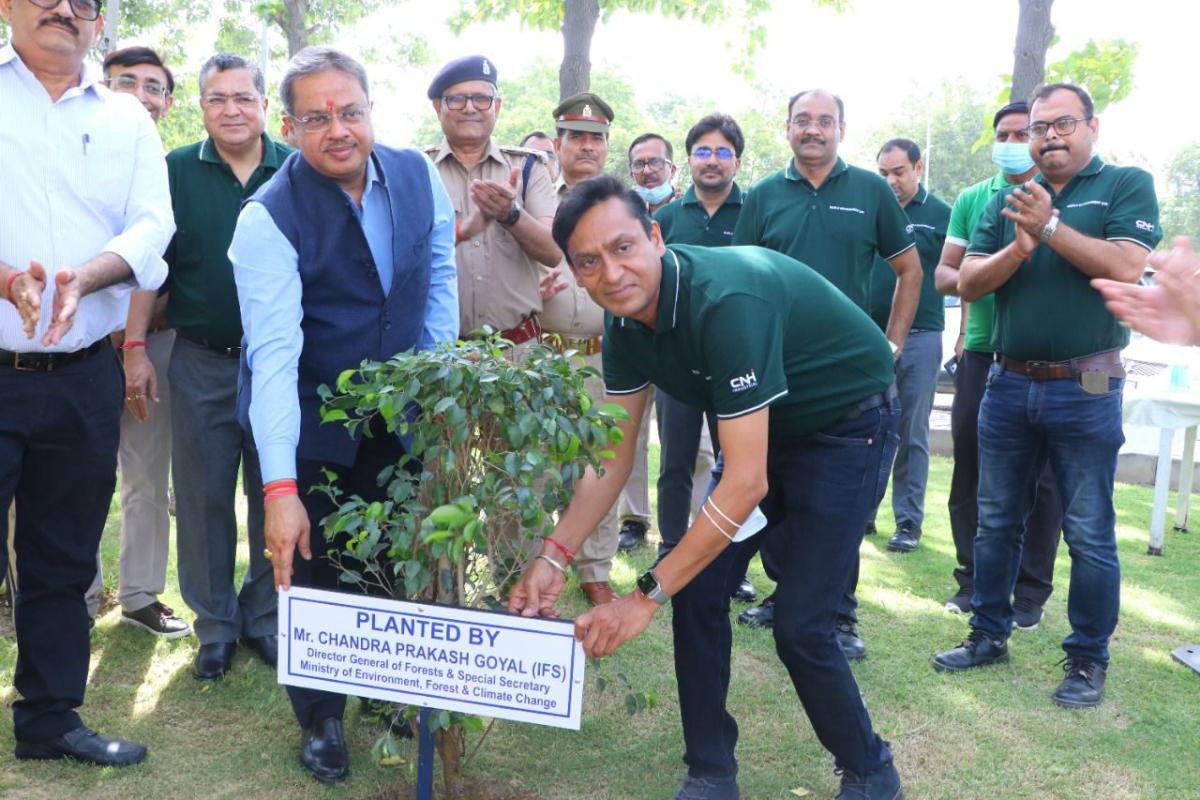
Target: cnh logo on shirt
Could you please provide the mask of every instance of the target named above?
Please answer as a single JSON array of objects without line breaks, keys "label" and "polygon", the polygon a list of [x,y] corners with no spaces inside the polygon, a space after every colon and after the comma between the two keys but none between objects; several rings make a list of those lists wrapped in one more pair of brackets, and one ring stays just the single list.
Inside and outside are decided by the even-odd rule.
[{"label": "cnh logo on shirt", "polygon": [[746,375],[735,377],[730,381],[731,388],[734,393],[739,393],[748,390],[756,388],[758,384],[755,372],[752,368]]}]

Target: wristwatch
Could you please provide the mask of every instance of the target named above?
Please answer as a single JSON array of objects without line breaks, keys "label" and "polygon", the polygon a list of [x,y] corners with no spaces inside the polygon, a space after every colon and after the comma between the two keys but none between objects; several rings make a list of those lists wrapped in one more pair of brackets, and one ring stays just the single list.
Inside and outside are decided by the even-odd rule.
[{"label": "wristwatch", "polygon": [[512,226],[517,222],[521,214],[522,207],[518,200],[513,199],[511,211],[509,215],[503,219],[497,220],[502,226]]},{"label": "wristwatch", "polygon": [[1043,243],[1048,243],[1055,232],[1059,223],[1059,216],[1052,216],[1043,228],[1040,234],[1040,241]]},{"label": "wristwatch", "polygon": [[637,582],[637,587],[643,595],[660,606],[666,603],[671,598],[663,589],[657,577],[652,570],[647,570],[638,577]]}]

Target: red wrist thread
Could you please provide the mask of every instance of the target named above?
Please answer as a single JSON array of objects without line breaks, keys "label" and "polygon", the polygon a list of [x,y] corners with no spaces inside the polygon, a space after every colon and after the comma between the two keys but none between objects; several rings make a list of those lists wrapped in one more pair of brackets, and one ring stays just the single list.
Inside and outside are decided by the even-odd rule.
[{"label": "red wrist thread", "polygon": [[6,280],[4,292],[4,298],[11,302],[12,302],[11,292],[12,286],[16,279],[25,273],[22,271],[16,271],[14,270]]},{"label": "red wrist thread", "polygon": [[146,344],[145,340],[135,339],[133,340],[125,340],[122,344],[121,349],[127,351],[139,347],[145,348]]},{"label": "red wrist thread", "polygon": [[575,558],[574,553],[564,545],[550,536],[545,536],[544,539],[560,551],[565,557],[569,563]]},{"label": "red wrist thread", "polygon": [[263,488],[264,496],[264,505],[272,500],[282,496],[291,495],[297,495],[298,491],[297,482],[293,479],[281,479],[265,484]]}]

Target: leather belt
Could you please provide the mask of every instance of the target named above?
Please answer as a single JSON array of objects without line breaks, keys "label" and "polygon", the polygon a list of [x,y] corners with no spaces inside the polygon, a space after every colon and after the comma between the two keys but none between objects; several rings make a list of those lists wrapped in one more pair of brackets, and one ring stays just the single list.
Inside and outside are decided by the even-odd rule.
[{"label": "leather belt", "polygon": [[1020,374],[1036,381],[1071,379],[1077,379],[1082,372],[1091,371],[1105,372],[1112,378],[1124,378],[1125,374],[1119,350],[1111,350],[1079,358],[1062,361],[1020,361],[997,354],[996,359],[1002,369]]},{"label": "leather belt", "polygon": [[85,348],[76,351],[48,353],[44,352],[16,352],[0,349],[0,366],[8,366],[18,371],[33,372],[49,372],[72,363],[80,362],[105,349],[109,349],[108,337],[104,337]]},{"label": "leather belt", "polygon": [[501,332],[499,336],[515,345],[519,345],[529,341],[539,339],[542,333],[541,327],[536,317],[531,316],[516,326]]},{"label": "leather belt", "polygon": [[896,386],[893,382],[885,391],[871,395],[865,398],[845,413],[839,421],[853,420],[865,412],[889,403],[898,396],[898,391]]},{"label": "leather belt", "polygon": [[569,350],[577,351],[579,355],[590,356],[601,352],[602,342],[602,337],[598,336],[587,338],[578,338],[568,337],[557,334],[546,334],[546,341],[555,351],[561,354]]},{"label": "leather belt", "polygon": [[242,351],[242,346],[224,346],[213,343],[205,337],[193,330],[178,327],[176,335],[207,349],[230,358],[240,358]]}]

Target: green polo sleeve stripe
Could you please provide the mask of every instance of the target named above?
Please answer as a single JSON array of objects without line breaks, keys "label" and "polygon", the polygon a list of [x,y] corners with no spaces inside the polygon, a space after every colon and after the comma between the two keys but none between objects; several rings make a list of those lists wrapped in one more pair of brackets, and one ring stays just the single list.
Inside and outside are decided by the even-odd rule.
[{"label": "green polo sleeve stripe", "polygon": [[878,246],[877,250],[886,260],[890,261],[916,245],[914,238],[909,231],[909,220],[894,194],[883,179],[876,176],[870,176],[875,179],[876,192],[878,196],[878,212],[876,216],[876,226]]},{"label": "green polo sleeve stripe", "polygon": [[616,395],[634,394],[646,388],[650,383],[648,377],[641,374],[632,362],[627,351],[628,343],[626,334],[631,332],[620,330],[622,321],[607,315],[602,352],[602,370],[606,393]]},{"label": "green polo sleeve stripe", "polygon": [[965,189],[954,202],[947,230],[946,241],[965,248],[969,244],[973,226],[974,226],[978,203],[976,201],[977,185]]},{"label": "green polo sleeve stripe", "polygon": [[717,303],[711,306],[698,327],[703,336],[702,350],[711,376],[713,406],[719,418],[731,419],[758,411],[788,394],[788,384],[783,357],[784,322],[781,309],[761,298],[747,294],[727,294]]},{"label": "green polo sleeve stripe", "polygon": [[1127,168],[1120,171],[1104,223],[1103,234],[1108,241],[1132,241],[1151,251],[1157,246],[1163,235],[1159,222],[1159,209],[1151,175],[1143,170],[1135,168]]},{"label": "green polo sleeve stripe", "polygon": [[967,247],[966,256],[987,256],[999,251],[1003,245],[1002,238],[1004,234],[1003,218],[1000,212],[1004,205],[1007,191],[996,194],[988,204],[971,234],[971,239]]}]

